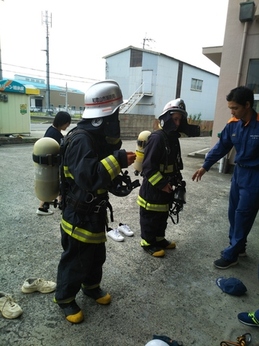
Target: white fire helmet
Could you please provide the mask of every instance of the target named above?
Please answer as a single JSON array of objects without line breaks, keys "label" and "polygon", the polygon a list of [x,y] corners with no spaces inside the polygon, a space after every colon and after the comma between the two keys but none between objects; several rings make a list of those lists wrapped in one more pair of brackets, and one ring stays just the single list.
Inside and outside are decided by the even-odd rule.
[{"label": "white fire helmet", "polygon": [[187,117],[187,114],[185,105],[184,101],[180,98],[177,98],[177,99],[169,101],[165,106],[162,113],[159,117],[159,118],[161,117],[169,111],[173,113],[176,112],[178,112],[182,114],[186,117]]},{"label": "white fire helmet", "polygon": [[83,119],[87,119],[100,118],[108,116],[114,113],[120,106],[123,102],[123,98],[121,90],[117,82],[113,80],[105,80],[93,84],[87,91],[85,95],[85,108],[84,112],[82,116]]},{"label": "white fire helmet", "polygon": [[157,339],[154,339],[150,341],[144,346],[168,346],[168,343],[165,342],[161,340]]}]

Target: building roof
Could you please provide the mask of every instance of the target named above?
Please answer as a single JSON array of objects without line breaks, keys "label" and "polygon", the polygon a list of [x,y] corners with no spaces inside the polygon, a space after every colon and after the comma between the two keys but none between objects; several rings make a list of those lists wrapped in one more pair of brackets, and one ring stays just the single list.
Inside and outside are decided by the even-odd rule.
[{"label": "building roof", "polygon": [[[206,71],[206,72],[217,76],[219,75],[206,70],[190,64],[183,61],[170,56],[163,53],[150,50],[140,48],[132,46],[127,46],[129,47],[126,47],[113,53],[103,56],[104,59],[106,59],[119,54],[123,52],[128,50],[132,50],[132,49],[144,52],[151,54],[156,55],[167,57],[173,60],[178,61],[179,61],[185,64],[196,68],[200,70]],[[214,62],[213,59],[212,61]]]},{"label": "building roof", "polygon": [[32,83],[26,85],[23,83],[10,79],[3,79],[5,80],[0,80],[0,91],[14,93],[32,95],[38,95],[40,94],[40,90],[36,86],[31,84]]},{"label": "building roof", "polygon": [[203,47],[202,54],[203,52],[203,56],[204,55],[218,66],[220,67],[221,65],[222,49],[224,48],[221,46],[215,46],[213,47]]},{"label": "building roof", "polygon": [[[24,85],[24,86],[29,87],[27,86],[32,86],[40,90],[46,90],[47,88],[47,86],[44,80],[43,80],[40,82],[36,82],[32,80],[31,79],[30,77],[22,76],[19,79],[19,75],[16,75],[14,81]],[[63,87],[54,85],[50,85],[50,90],[53,91],[57,91],[64,92],[66,91],[66,87]],[[67,91],[71,93],[74,93],[83,94],[85,93],[77,89],[69,87],[67,87]]]}]

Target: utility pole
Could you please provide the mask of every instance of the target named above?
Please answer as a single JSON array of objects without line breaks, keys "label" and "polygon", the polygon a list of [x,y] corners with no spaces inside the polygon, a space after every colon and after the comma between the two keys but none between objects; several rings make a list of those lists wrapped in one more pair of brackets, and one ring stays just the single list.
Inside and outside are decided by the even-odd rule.
[{"label": "utility pole", "polygon": [[0,80],[2,80],[3,79],[2,66],[1,51],[1,37],[0,40]]},{"label": "utility pole", "polygon": [[66,82],[66,86],[65,99],[65,110],[68,111],[68,101],[67,88],[67,84]]},{"label": "utility pole", "polygon": [[[1,36],[0,38],[0,80],[4,79],[3,78],[2,67],[2,60],[1,55],[2,57],[1,52]],[[3,1],[5,0],[1,0]]]},{"label": "utility pole", "polygon": [[46,94],[46,101],[45,101],[47,112],[46,110],[46,114],[50,114],[50,79],[49,74],[50,76],[49,61],[49,25],[52,26],[52,14],[49,15],[47,10],[46,12],[45,10],[45,16],[42,12],[42,25],[45,24],[46,26],[46,50],[43,51],[46,51]]}]

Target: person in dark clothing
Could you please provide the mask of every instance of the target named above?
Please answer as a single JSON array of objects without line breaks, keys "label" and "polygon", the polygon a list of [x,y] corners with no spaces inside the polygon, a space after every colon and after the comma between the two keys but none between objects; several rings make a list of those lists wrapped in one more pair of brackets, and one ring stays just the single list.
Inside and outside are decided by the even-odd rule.
[{"label": "person in dark clothing", "polygon": [[226,269],[237,264],[239,256],[246,256],[246,248],[247,238],[252,227],[258,211],[259,203],[259,116],[253,108],[254,100],[254,96],[253,91],[244,86],[240,86],[232,89],[226,98],[232,117],[222,131],[219,140],[206,156],[203,166],[193,174],[192,180],[199,181],[202,177],[211,167],[214,164],[223,157],[234,147],[236,152],[235,159],[235,165],[231,183],[229,199],[228,217],[230,225],[229,232],[229,246],[224,249],[221,253],[221,257],[213,263],[215,267],[221,269]]},{"label": "person in dark clothing", "polygon": [[63,311],[67,320],[72,323],[79,323],[83,321],[84,316],[82,311],[76,302],[76,296],[81,288],[85,295],[93,299],[99,304],[105,305],[110,303],[111,295],[100,287],[102,276],[102,268],[106,258],[106,232],[108,228],[107,208],[110,206],[108,192],[112,184],[120,174],[122,168],[126,168],[134,162],[135,154],[121,149],[119,117],[119,107],[123,103],[122,94],[119,86],[114,80],[105,80],[94,84],[85,93],[85,108],[82,119],[74,130],[65,137],[64,143],[68,143],[65,150],[63,161],[61,165],[61,171],[63,175],[65,190],[64,206],[61,224],[61,240],[63,251],[58,267],[57,280],[57,286],[54,300]]},{"label": "person in dark clothing", "polygon": [[64,131],[70,126],[71,122],[71,117],[69,113],[65,111],[59,111],[56,115],[51,126],[47,129],[44,135],[44,137],[50,137],[54,139],[60,144],[63,137],[64,137],[61,131]]},{"label": "person in dark clothing", "polygon": [[137,202],[140,207],[141,247],[148,253],[155,257],[163,257],[165,254],[165,249],[174,249],[176,246],[175,242],[168,241],[165,237],[170,206],[173,200],[174,190],[184,184],[181,172],[183,168],[179,139],[180,135],[178,130],[183,120],[187,118],[184,101],[179,98],[167,103],[162,113],[159,117],[159,121],[161,129],[154,131],[149,137],[144,152],[144,157],[142,165],[142,171],[143,181],[141,185]]},{"label": "person in dark clothing", "polygon": [[[48,137],[52,138],[57,141],[60,145],[62,138],[64,137],[61,131],[65,131],[71,123],[71,117],[69,113],[64,111],[59,111],[56,115],[51,126],[47,129],[44,135],[44,137]],[[41,201],[39,207],[36,212],[37,215],[42,215],[44,216],[53,214],[53,211],[49,210],[48,205],[48,203]]]}]

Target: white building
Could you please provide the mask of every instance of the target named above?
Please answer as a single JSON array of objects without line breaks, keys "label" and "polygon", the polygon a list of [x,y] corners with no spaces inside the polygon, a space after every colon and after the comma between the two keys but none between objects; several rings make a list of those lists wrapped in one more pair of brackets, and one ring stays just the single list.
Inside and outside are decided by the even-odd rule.
[{"label": "white building", "polygon": [[157,118],[161,113],[165,104],[170,100],[181,97],[185,101],[187,109],[189,115],[194,116],[200,115],[200,120],[213,120],[215,111],[216,100],[218,85],[218,75],[212,73],[161,53],[130,46],[126,48],[105,56],[106,62],[106,79],[113,79],[118,82],[122,90],[124,98],[128,103],[121,109],[120,113],[140,115],[152,115]]}]

